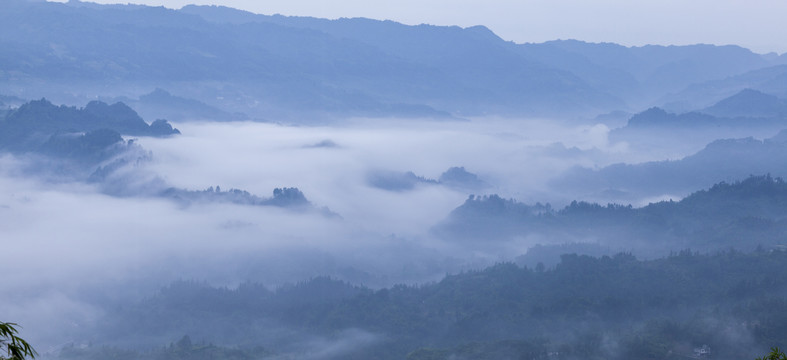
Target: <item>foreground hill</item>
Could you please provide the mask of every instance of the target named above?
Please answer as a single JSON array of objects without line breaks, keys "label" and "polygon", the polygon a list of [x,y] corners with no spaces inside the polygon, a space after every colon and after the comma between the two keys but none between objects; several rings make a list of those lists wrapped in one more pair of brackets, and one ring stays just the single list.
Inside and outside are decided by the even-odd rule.
[{"label": "foreground hill", "polygon": [[[157,358],[167,353],[222,354],[212,343],[224,344],[241,353],[217,355],[217,359],[234,358],[455,359],[676,359],[692,356],[693,349],[708,345],[717,359],[751,358],[774,345],[782,345],[787,333],[782,322],[787,305],[784,301],[787,257],[785,252],[725,253],[702,255],[683,251],[658,260],[642,261],[626,254],[597,258],[565,254],[557,267],[529,269],[507,264],[450,276],[437,283],[372,290],[325,278],[318,278],[272,291],[259,284],[245,283],[235,289],[217,288],[195,282],[176,282],[146,300],[108,311],[92,341],[98,344],[117,344],[126,349],[134,343],[163,344],[180,339],[177,344],[156,351],[137,353],[133,358]],[[124,350],[99,347],[81,350],[65,349],[60,358],[106,353],[124,354]]]}]

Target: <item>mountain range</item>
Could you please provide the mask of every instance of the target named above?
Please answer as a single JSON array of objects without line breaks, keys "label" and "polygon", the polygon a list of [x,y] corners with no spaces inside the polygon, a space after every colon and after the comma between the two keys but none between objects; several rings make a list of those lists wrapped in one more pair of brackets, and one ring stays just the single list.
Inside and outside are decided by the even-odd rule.
[{"label": "mountain range", "polygon": [[568,40],[534,44],[517,44],[505,41],[481,25],[467,28],[423,25],[413,26],[361,18],[331,20],[311,18],[259,15],[223,7],[189,6],[179,10],[132,5],[100,5],[76,1],[61,3],[8,0],[0,4],[0,44],[3,48],[0,93],[26,98],[45,96],[61,103],[81,103],[98,95],[135,98],[159,88],[232,114],[240,111],[253,118],[282,118],[306,123],[332,116],[401,116],[410,117],[504,115],[548,115],[577,116],[617,110],[637,110],[669,100],[669,95],[726,78],[733,89],[735,76],[751,77],[758,73],[762,81],[747,86],[779,96],[779,67],[787,62],[786,56],[760,55],[740,47],[703,45],[627,47],[613,44],[594,44]]}]

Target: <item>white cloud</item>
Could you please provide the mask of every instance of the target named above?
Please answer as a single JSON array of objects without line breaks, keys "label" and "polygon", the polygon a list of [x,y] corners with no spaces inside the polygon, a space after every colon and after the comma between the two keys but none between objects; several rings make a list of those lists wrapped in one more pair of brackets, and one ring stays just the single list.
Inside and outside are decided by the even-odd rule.
[{"label": "white cloud", "polygon": [[[411,191],[394,192],[375,188],[366,183],[369,171],[410,171],[433,180],[451,166],[463,166],[494,186],[489,192],[529,202],[550,200],[546,182],[574,164],[589,165],[620,161],[634,155],[607,145],[607,129],[604,125],[588,126],[563,125],[553,120],[488,118],[464,122],[422,122],[362,119],[337,127],[290,127],[261,123],[176,123],[184,135],[166,139],[140,138],[137,143],[152,153],[152,159],[133,169],[148,177],[158,174],[170,185],[197,191],[218,185],[224,189],[237,188],[267,197],[275,187],[299,187],[316,206],[327,206],[343,216],[340,220],[278,208],[209,203],[196,203],[186,207],[170,200],[153,197],[113,197],[99,193],[94,186],[70,182],[55,183],[25,175],[26,160],[6,155],[0,159],[0,231],[5,258],[0,263],[0,273],[16,275],[0,277],[0,308],[13,309],[13,320],[36,327],[43,322],[34,314],[49,314],[46,303],[65,308],[63,314],[52,319],[62,325],[76,318],[87,318],[95,311],[82,297],[83,289],[146,289],[150,291],[177,279],[203,279],[215,284],[232,284],[248,280],[270,284],[300,280],[317,275],[350,276],[371,285],[439,279],[447,272],[515,257],[538,239],[523,239],[510,247],[485,253],[430,237],[428,230],[464,201],[468,195],[442,186],[424,184]],[[45,333],[47,345],[68,339]],[[335,142],[335,147],[308,147],[325,140]],[[34,299],[30,306],[20,306],[18,299]]]}]

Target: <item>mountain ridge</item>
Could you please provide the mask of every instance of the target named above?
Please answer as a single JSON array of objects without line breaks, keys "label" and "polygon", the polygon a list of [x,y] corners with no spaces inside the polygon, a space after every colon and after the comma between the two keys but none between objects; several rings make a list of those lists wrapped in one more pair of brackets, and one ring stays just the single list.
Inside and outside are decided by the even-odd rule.
[{"label": "mountain ridge", "polygon": [[700,45],[676,47],[652,46],[635,47],[567,41],[538,44],[517,44],[505,41],[483,26],[463,28],[454,26],[410,25],[361,18],[332,20],[311,18],[258,15],[227,8],[188,6],[178,10],[140,6],[115,6],[81,3],[35,3],[13,0],[0,4],[0,42],[6,51],[0,57],[7,66],[0,78],[6,81],[0,92],[25,98],[34,93],[68,104],[97,96],[135,98],[159,87],[229,113],[241,112],[254,119],[280,119],[297,122],[318,122],[334,118],[392,116],[426,118],[441,114],[458,117],[492,115],[574,117],[656,105],[652,100],[699,82],[716,80],[787,61],[779,57],[760,55],[739,47]]}]

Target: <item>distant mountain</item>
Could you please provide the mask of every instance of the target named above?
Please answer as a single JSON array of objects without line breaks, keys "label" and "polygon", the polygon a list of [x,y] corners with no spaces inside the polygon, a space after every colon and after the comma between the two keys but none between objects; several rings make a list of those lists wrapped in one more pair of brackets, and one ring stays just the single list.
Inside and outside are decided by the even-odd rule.
[{"label": "distant mountain", "polygon": [[258,206],[274,206],[302,212],[319,212],[324,215],[330,217],[338,217],[338,215],[326,208],[317,209],[311,202],[307,200],[304,194],[297,188],[277,188],[273,190],[273,196],[269,198],[265,198],[254,195],[244,190],[234,189],[223,191],[218,186],[215,188],[211,187],[203,191],[193,191],[176,188],[170,188],[166,189],[159,194],[160,197],[172,199],[184,205],[189,205],[193,203],[229,203],[241,205]]},{"label": "distant mountain", "polygon": [[70,107],[65,105],[57,106],[45,99],[25,103],[4,115],[0,120],[0,152],[8,152],[20,158],[19,167],[22,174],[36,176],[48,181],[94,181],[97,169],[107,172],[111,169],[116,170],[124,165],[136,163],[148,158],[149,154],[142,149],[134,140],[123,140],[123,135],[166,137],[181,133],[165,120],[157,120],[150,124],[146,123],[136,112],[123,103],[108,104],[98,101],[92,101],[83,108]]},{"label": "distant mountain", "polygon": [[[140,89],[160,88],[219,110],[246,113],[252,118],[272,118],[303,122],[317,122],[324,118],[393,116],[420,118],[484,115],[541,115],[574,116],[652,106],[652,100],[670,92],[676,92],[692,83],[719,79],[782,63],[786,59],[755,54],[735,46],[624,47],[612,44],[593,44],[571,41],[519,45],[504,41],[483,26],[465,28],[422,25],[409,26],[393,22],[364,19],[323,19],[258,15],[227,8],[189,6],[179,10],[140,6],[98,5],[72,1],[65,3],[8,0],[0,3],[0,60],[4,65],[0,91],[18,96],[33,93],[72,103],[92,97],[137,97]],[[197,116],[177,99],[161,97],[172,104],[170,119]]]},{"label": "distant mountain", "polygon": [[779,61],[780,65],[760,68],[738,74],[694,84],[680,91],[665,96],[659,101],[672,111],[677,111],[681,112],[708,107],[724,99],[734,95],[746,89],[752,89],[784,99],[787,98],[787,66],[785,62],[787,58],[781,56]]},{"label": "distant mountain", "polygon": [[0,95],[0,110],[14,108],[18,107],[25,103],[26,101],[22,99],[15,96],[10,96]]},{"label": "distant mountain", "polygon": [[679,160],[649,162],[637,164],[615,164],[596,170],[578,167],[568,171],[553,182],[554,188],[560,191],[569,191],[575,194],[595,194],[612,191],[620,192],[621,198],[631,201],[638,198],[667,195],[680,196],[687,194],[695,189],[707,187],[720,181],[732,181],[754,174],[762,174],[769,173],[775,176],[787,177],[787,170],[783,166],[787,161],[787,131],[783,131],[772,137],[762,140],[751,138],[717,140],[707,145],[703,150]]},{"label": "distant mountain", "polygon": [[706,190],[695,192],[680,201],[669,201],[654,203],[641,208],[611,204],[604,206],[594,203],[574,202],[559,211],[542,204],[528,205],[494,195],[470,198],[448,216],[444,222],[435,227],[435,233],[448,240],[462,242],[479,248],[492,247],[518,238],[540,239],[544,245],[577,242],[590,242],[614,248],[627,249],[644,256],[660,256],[676,250],[688,248],[704,251],[717,251],[729,248],[752,250],[759,245],[772,246],[783,243],[782,235],[787,229],[787,184],[781,179],[768,176],[757,176],[735,183],[719,183]]},{"label": "distant mountain", "polygon": [[[440,71],[439,84],[446,95],[456,98],[465,98],[472,93],[471,103],[495,101],[482,110],[488,112],[503,111],[507,108],[516,108],[518,103],[525,104],[537,112],[549,112],[548,105],[557,101],[565,102],[572,98],[584,106],[591,100],[599,104],[621,103],[609,94],[598,93],[573,74],[554,67],[550,64],[533,61],[518,54],[510,44],[502,40],[483,25],[469,28],[431,26],[427,25],[409,26],[389,21],[380,21],[362,18],[331,20],[302,17],[293,17],[257,15],[227,8],[190,6],[180,11],[199,15],[208,20],[223,23],[270,23],[289,27],[315,30],[344,39],[350,39],[378,49],[391,56],[407,60],[408,62]],[[455,113],[468,105],[446,104],[439,100],[435,107]],[[485,88],[485,92],[477,92],[476,88]],[[458,83],[452,85],[450,79],[456,79]],[[461,86],[451,89],[447,86]],[[576,105],[567,103],[571,108]]]},{"label": "distant mountain", "polygon": [[414,61],[431,63],[445,56],[444,52],[456,43],[492,58],[510,58],[508,51],[515,54],[534,66],[538,65],[572,74],[596,89],[632,104],[647,103],[670,92],[677,92],[694,83],[719,79],[779,63],[787,63],[787,59],[766,57],[737,46],[714,46],[710,45],[625,47],[617,44],[595,44],[572,40],[560,40],[537,44],[516,44],[505,42],[484,27],[467,28],[473,31],[473,36],[461,35],[457,29],[424,26],[410,27],[388,21],[384,22],[365,19],[342,19],[334,21],[305,17],[266,16],[224,7],[208,6],[188,6],[180,10],[216,23],[235,24],[266,22],[292,27],[313,29],[344,38],[356,40],[380,48],[387,53]]},{"label": "distant mountain", "polygon": [[195,120],[210,121],[237,121],[250,120],[247,115],[240,113],[231,113],[217,108],[200,101],[173,95],[165,90],[158,88],[150,93],[141,95],[138,100],[126,100],[136,111],[142,115],[152,116],[164,118],[174,121],[191,121]]},{"label": "distant mountain", "polygon": [[683,113],[673,113],[657,107],[653,107],[630,117],[625,128],[615,130],[620,131],[642,129],[670,129],[675,130],[697,128],[720,127],[736,127],[787,126],[787,102],[774,96],[765,94],[755,90],[746,89],[731,97],[722,100],[710,107],[700,110]]},{"label": "distant mountain", "polygon": [[451,167],[443,173],[440,176],[438,180],[440,184],[457,189],[467,191],[481,191],[491,186],[475,174],[467,171],[464,167]]},{"label": "distant mountain", "polygon": [[196,205],[229,204],[248,206],[268,206],[277,207],[300,213],[309,213],[316,214],[331,218],[340,218],[340,216],[326,207],[318,207],[311,203],[299,189],[294,187],[275,188],[271,197],[259,196],[240,189],[222,190],[220,186],[210,187],[204,190],[191,190],[172,186],[157,176],[148,174],[142,174],[135,172],[135,163],[149,161],[150,154],[144,154],[135,158],[130,156],[118,157],[112,161],[105,162],[98,166],[94,170],[84,181],[96,185],[100,191],[108,195],[120,197],[136,197],[161,198],[173,201],[184,207]]},{"label": "distant mountain", "polygon": [[81,132],[102,129],[111,129],[122,134],[142,136],[167,136],[180,133],[164,120],[160,120],[151,124],[147,123],[125,104],[117,103],[111,105],[98,101],[92,101],[83,108],[70,107],[63,105],[57,106],[45,99],[29,102],[9,112],[0,123],[0,127],[3,131],[0,136],[1,144],[7,146],[24,141],[31,137],[39,135],[49,135],[60,132]]},{"label": "distant mountain", "polygon": [[521,51],[530,57],[576,74],[594,87],[605,90],[625,100],[634,107],[649,106],[666,94],[678,92],[693,84],[720,79],[777,64],[784,64],[786,59],[772,59],[737,46],[692,45],[688,46],[655,46],[629,47],[608,43],[595,44],[572,40],[560,40],[537,44],[520,44]]},{"label": "distant mountain", "polygon": [[[528,61],[500,46],[505,43],[487,30],[444,27],[393,25],[411,34],[401,45],[416,37],[432,51],[428,53],[420,45],[404,47],[413,55],[406,57],[389,52],[396,44],[381,42],[371,45],[362,41],[315,29],[283,25],[272,22],[252,22],[240,24],[215,23],[185,12],[149,7],[102,7],[10,0],[3,3],[0,15],[0,43],[4,48],[3,61],[9,74],[14,73],[66,87],[71,80],[77,81],[82,92],[92,91],[92,84],[101,83],[104,92],[128,93],[128,88],[159,87],[226,109],[230,108],[245,112],[253,110],[259,114],[314,113],[335,113],[360,116],[399,115],[409,117],[430,117],[436,111],[446,111],[452,114],[481,114],[485,112],[534,113],[554,109],[565,111],[587,110],[616,103],[614,97],[594,90],[572,74]],[[397,37],[384,22],[350,21],[360,25],[359,33],[385,33],[389,37]],[[29,26],[29,31],[19,32],[30,21],[40,22],[40,26]],[[562,106],[549,106],[558,101]]]},{"label": "distant mountain", "polygon": [[110,158],[125,150],[127,144],[123,140],[120,134],[113,130],[107,129],[98,129],[82,134],[67,133],[63,134],[56,134],[50,137],[41,147],[40,153],[57,158],[75,159],[90,164],[94,164]]},{"label": "distant mountain", "polygon": [[[654,107],[632,116],[628,121],[626,129],[672,128],[697,128],[719,126],[730,120],[722,119],[706,114],[694,112],[678,114],[670,113],[658,107]],[[728,125],[736,125],[734,122]]]},{"label": "distant mountain", "polygon": [[753,117],[776,118],[787,119],[787,100],[781,99],[777,97],[760,91],[747,88],[732,96],[721,100],[712,106],[700,110],[700,112],[716,116],[727,117]]},{"label": "distant mountain", "polygon": [[173,199],[184,205],[200,202],[207,203],[229,203],[258,206],[273,206],[307,212],[317,212],[330,217],[339,216],[325,208],[317,208],[309,202],[301,191],[296,188],[276,188],[270,198],[259,197],[242,190],[233,189],[226,191],[211,188],[204,191],[193,191],[171,187],[157,177],[138,180],[133,170],[133,164],[148,160],[150,155],[132,140],[125,141],[120,134],[156,136],[169,136],[181,133],[165,120],[157,120],[149,125],[130,108],[121,102],[111,105],[97,101],[90,102],[85,108],[57,106],[43,99],[29,102],[8,113],[0,123],[0,150],[20,154],[32,154],[39,157],[29,165],[27,171],[31,173],[50,173],[98,185],[100,190],[107,194],[117,196],[152,196]]},{"label": "distant mountain", "polygon": [[438,185],[437,181],[433,179],[428,179],[417,175],[411,171],[404,172],[382,171],[373,171],[368,174],[366,180],[368,185],[377,188],[390,191],[405,191],[412,190],[417,186],[422,184],[433,185]]},{"label": "distant mountain", "polygon": [[124,143],[120,134],[156,136],[168,136],[179,133],[178,129],[173,129],[167,121],[161,120],[148,124],[126,105],[121,103],[110,105],[96,101],[90,102],[83,108],[56,106],[43,99],[29,102],[7,113],[0,122],[0,150],[21,153],[37,153],[49,156],[63,157],[90,163],[105,160],[116,150],[108,152],[107,148],[117,143]]},{"label": "distant mountain", "polygon": [[780,99],[752,90],[746,90],[721,101],[709,108],[680,113],[675,113],[656,106],[631,116],[624,126],[612,129],[607,136],[610,143],[626,143],[630,148],[645,151],[670,149],[675,154],[688,154],[698,151],[703,145],[718,139],[747,136],[761,138],[767,137],[787,127],[786,108]]},{"label": "distant mountain", "polygon": [[370,186],[381,189],[391,191],[407,191],[415,189],[418,185],[441,185],[461,191],[470,192],[482,190],[490,186],[476,175],[467,171],[463,167],[452,167],[442,173],[438,180],[430,179],[417,175],[410,171],[406,172],[376,171],[370,172],[367,176],[367,182]]}]

